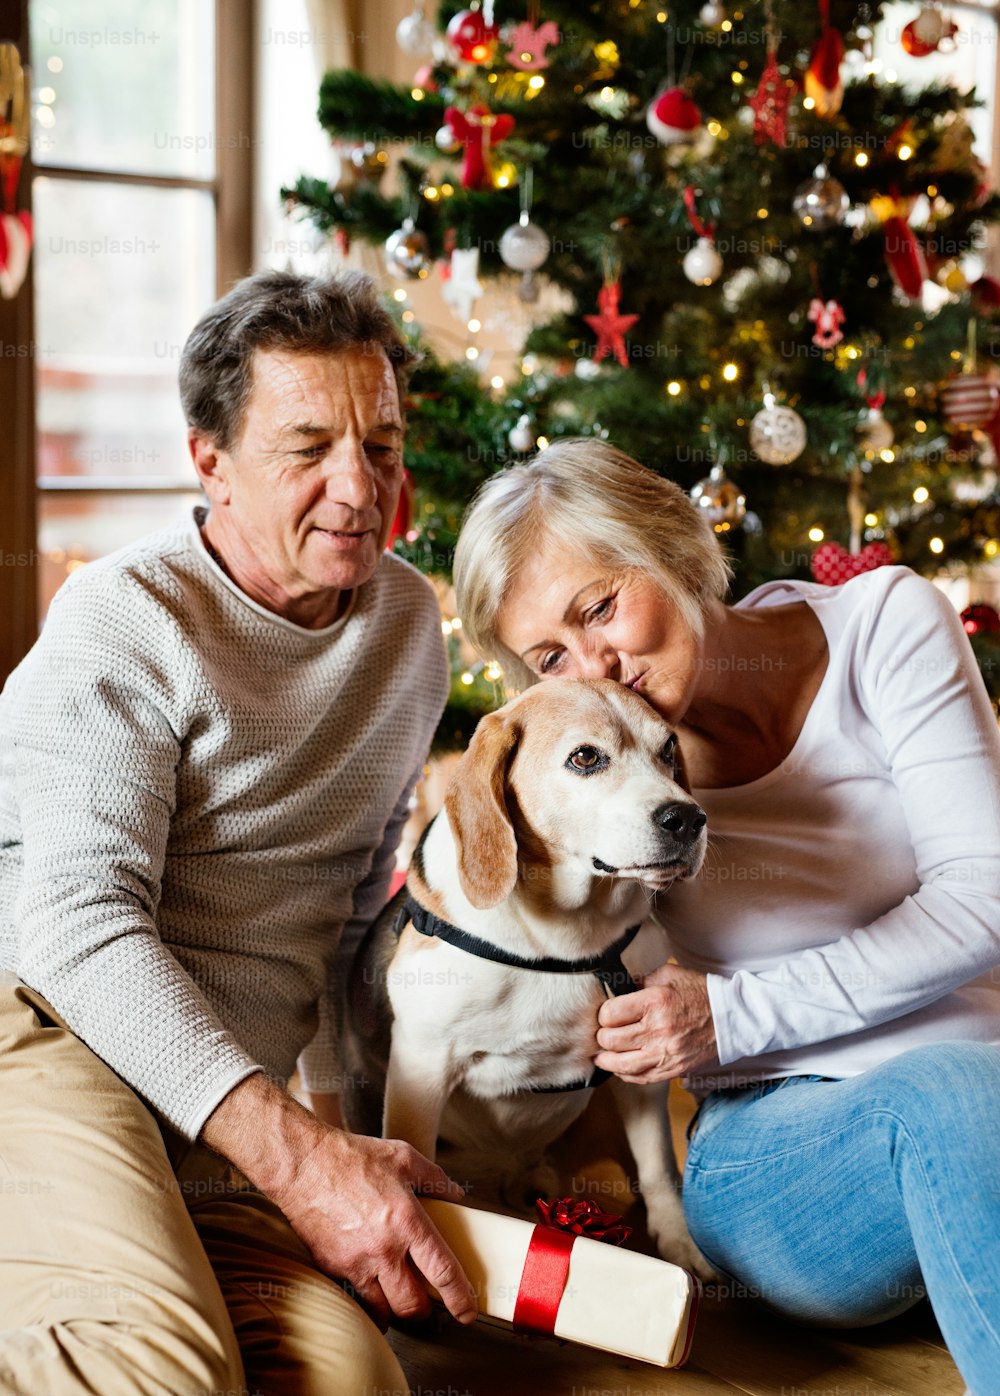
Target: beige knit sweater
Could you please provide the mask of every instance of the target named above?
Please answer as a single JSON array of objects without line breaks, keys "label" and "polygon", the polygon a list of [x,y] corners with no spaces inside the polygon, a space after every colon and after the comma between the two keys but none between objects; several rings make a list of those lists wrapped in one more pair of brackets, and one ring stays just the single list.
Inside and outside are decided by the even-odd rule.
[{"label": "beige knit sweater", "polygon": [[194,516],[76,572],[55,597],[41,637],[0,694],[0,964],[47,997],[83,1040],[184,1136],[194,1139],[213,1108],[238,1082],[261,1067],[284,1083],[299,1063],[312,1090],[337,1090],[339,1081],[330,1005],[335,952],[341,935],[355,939],[384,903],[408,801],[446,697],[449,681],[436,600],[429,584],[406,562],[387,554],[336,625],[308,630],[272,614],[242,593],[207,555]]}]

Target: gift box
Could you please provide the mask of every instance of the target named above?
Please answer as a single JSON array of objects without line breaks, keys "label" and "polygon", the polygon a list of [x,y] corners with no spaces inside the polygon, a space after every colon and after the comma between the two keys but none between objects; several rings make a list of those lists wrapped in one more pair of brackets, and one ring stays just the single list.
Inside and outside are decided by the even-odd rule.
[{"label": "gift box", "polygon": [[[699,1291],[698,1281],[691,1273],[667,1262],[544,1223],[535,1225],[528,1221],[459,1204],[421,1199],[432,1219],[462,1265],[477,1294],[480,1317],[525,1333],[544,1334],[668,1368],[680,1366],[689,1354]],[[560,1204],[547,1204],[554,1213]]]}]

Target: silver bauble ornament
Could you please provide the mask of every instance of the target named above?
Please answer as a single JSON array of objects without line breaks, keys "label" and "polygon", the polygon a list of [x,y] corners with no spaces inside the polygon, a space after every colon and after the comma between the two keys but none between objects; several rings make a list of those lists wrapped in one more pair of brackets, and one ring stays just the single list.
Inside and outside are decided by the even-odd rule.
[{"label": "silver bauble ornament", "polygon": [[751,446],[760,459],[770,465],[786,465],[796,460],[805,447],[807,438],[805,425],[799,414],[789,407],[774,405],[772,398],[751,421],[749,436]]},{"label": "silver bauble ornament", "polygon": [[722,272],[723,266],[722,259],[710,237],[700,237],[694,246],[684,256],[682,265],[685,276],[696,285],[706,286],[712,284]]},{"label": "silver bauble ornament", "polygon": [[384,245],[385,262],[390,273],[400,279],[418,279],[427,277],[431,261],[428,241],[425,234],[416,228],[412,218],[406,218],[402,227],[388,237]]},{"label": "silver bauble ornament", "polygon": [[817,166],[812,177],[798,186],[793,196],[792,209],[807,230],[820,232],[842,224],[848,211],[850,201],[845,189],[839,181],[827,174],[826,166]]},{"label": "silver bauble ornament", "polygon": [[725,7],[719,0],[707,0],[699,12],[699,22],[703,25],[709,27],[719,27],[727,17]]},{"label": "silver bauble ornament", "polygon": [[437,149],[446,154],[453,154],[461,148],[461,143],[450,126],[445,124],[436,131],[434,138],[434,142]]},{"label": "silver bauble ornament", "polygon": [[533,450],[536,444],[536,437],[531,425],[529,414],[522,414],[515,425],[511,429],[508,434],[508,441],[512,449],[520,453],[525,453]]},{"label": "silver bauble ornament", "polygon": [[418,5],[413,12],[402,19],[396,27],[396,39],[399,46],[405,53],[415,57],[427,56],[431,54],[437,33],[434,24],[425,17],[422,6]]},{"label": "silver bauble ornament", "polygon": [[716,465],[711,469],[709,477],[696,483],[690,492],[692,501],[708,520],[716,532],[726,532],[740,525],[746,513],[746,497],[737,485],[726,476],[722,465]]},{"label": "silver bauble ornament", "polygon": [[894,433],[890,424],[883,416],[880,408],[870,407],[864,417],[859,423],[857,429],[860,447],[866,452],[878,453],[891,447],[894,440]]},{"label": "silver bauble ornament", "polygon": [[551,245],[548,235],[537,225],[527,220],[523,214],[519,222],[507,228],[501,237],[499,247],[500,256],[505,265],[514,270],[524,272],[534,271],[543,265],[549,254]]}]

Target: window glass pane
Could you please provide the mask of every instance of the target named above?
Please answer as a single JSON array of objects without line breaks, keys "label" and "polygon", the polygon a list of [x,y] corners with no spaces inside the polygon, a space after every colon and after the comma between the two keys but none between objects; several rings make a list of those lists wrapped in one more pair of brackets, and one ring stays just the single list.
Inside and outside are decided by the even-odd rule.
[{"label": "window glass pane", "polygon": [[32,62],[36,94],[33,128],[33,157],[36,163],[204,178],[214,177],[216,140],[214,126],[215,4],[209,0],[81,0],[35,0],[30,5]]},{"label": "window glass pane", "polygon": [[187,481],[191,470],[177,388],[180,350],[193,324],[214,298],[214,205],[208,192],[39,177],[34,181],[37,369],[37,406],[40,476],[159,477]]},{"label": "window glass pane", "polygon": [[52,597],[73,570],[86,562],[105,555],[157,529],[167,526],[182,517],[203,498],[196,492],[188,494],[40,494],[38,501],[39,575],[39,614],[44,617]]}]

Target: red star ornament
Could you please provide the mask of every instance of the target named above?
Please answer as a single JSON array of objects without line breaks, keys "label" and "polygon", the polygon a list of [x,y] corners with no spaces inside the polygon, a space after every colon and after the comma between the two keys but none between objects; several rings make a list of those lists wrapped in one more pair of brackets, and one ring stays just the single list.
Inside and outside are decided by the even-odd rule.
[{"label": "red star ornament", "polygon": [[782,150],[787,144],[787,122],[790,90],[779,72],[775,52],[770,52],[757,89],[749,103],[754,113],[754,139],[756,144],[760,145],[769,139]]},{"label": "red star ornament", "polygon": [[582,317],[598,336],[593,358],[594,362],[599,362],[607,355],[613,355],[622,367],[628,367],[628,361],[623,334],[632,327],[640,317],[636,314],[625,315],[618,313],[621,288],[619,280],[605,284],[597,294],[599,314]]}]

